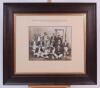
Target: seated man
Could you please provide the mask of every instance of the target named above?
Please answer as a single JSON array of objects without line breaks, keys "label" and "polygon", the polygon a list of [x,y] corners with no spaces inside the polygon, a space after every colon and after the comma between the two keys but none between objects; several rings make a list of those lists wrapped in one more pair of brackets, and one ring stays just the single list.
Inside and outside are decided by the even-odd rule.
[{"label": "seated man", "polygon": [[37,57],[43,57],[44,53],[44,45],[43,41],[39,41],[37,44],[37,46],[35,50],[35,54],[33,54]]},{"label": "seated man", "polygon": [[62,58],[64,55],[64,48],[62,44],[61,40],[58,40],[58,42],[56,46],[54,48],[53,53],[56,59],[62,59]]}]

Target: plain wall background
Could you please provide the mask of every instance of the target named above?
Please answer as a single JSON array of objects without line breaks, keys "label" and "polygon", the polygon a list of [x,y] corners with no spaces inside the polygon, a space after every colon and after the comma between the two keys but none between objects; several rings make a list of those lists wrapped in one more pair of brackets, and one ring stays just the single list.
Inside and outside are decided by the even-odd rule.
[{"label": "plain wall background", "polygon": [[[97,68],[98,66],[97,71],[98,69],[97,74],[97,81],[98,81],[97,85],[72,85],[71,88],[100,88],[100,67],[99,69],[100,65],[100,53],[99,55],[100,51],[100,0],[52,0],[53,3],[57,2],[61,3],[59,2],[65,2],[69,3],[67,2],[76,3],[85,3],[92,2],[90,3],[94,2],[92,3],[97,3]],[[28,88],[28,86],[26,85],[6,85],[6,86],[2,84],[3,80],[3,3],[6,2],[12,2],[16,3],[17,2],[21,2],[19,3],[23,2],[27,3],[28,2],[32,3],[41,2],[47,2],[47,0],[0,0],[0,88]]]}]

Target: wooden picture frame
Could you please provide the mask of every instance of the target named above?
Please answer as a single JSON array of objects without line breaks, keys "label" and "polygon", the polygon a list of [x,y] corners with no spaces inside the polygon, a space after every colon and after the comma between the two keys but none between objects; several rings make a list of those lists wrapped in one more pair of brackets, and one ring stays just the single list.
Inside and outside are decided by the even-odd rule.
[{"label": "wooden picture frame", "polygon": [[[3,34],[3,78],[3,84],[29,84],[40,85],[40,84],[44,85],[48,84],[46,85],[78,85],[76,84],[83,85],[93,85],[97,83],[97,44],[96,25],[96,3],[4,3],[4,11]],[[83,15],[85,14],[85,22],[86,30],[83,34],[84,37],[83,42],[84,43],[77,41],[80,46],[82,45],[85,46],[83,52],[78,45],[76,48],[77,50],[71,52],[78,51],[79,48],[80,50],[82,55],[83,55],[84,52],[84,56],[85,60],[83,60],[85,64],[83,67],[84,74],[80,72],[81,71],[75,73],[73,72],[69,72],[65,73],[59,71],[61,70],[55,70],[58,72],[53,73],[49,73],[48,71],[50,70],[45,70],[48,72],[46,73],[44,72],[39,74],[40,69],[37,71],[38,73],[27,73],[27,70],[25,74],[19,72],[17,75],[17,72],[18,70],[15,69],[21,69],[20,68],[24,69],[31,69],[22,65],[19,64],[21,64],[20,61],[18,62],[19,63],[15,62],[21,57],[17,58],[15,61],[15,57],[23,55],[23,56],[26,54],[21,52],[18,56],[15,52],[19,52],[24,49],[19,48],[19,51],[16,50],[18,50],[17,43],[20,45],[22,44],[19,42],[18,41],[22,39],[21,37],[21,33],[22,28],[20,28],[24,23],[28,21],[28,23],[29,23],[28,19],[31,19],[27,17],[31,17],[32,14],[32,20],[33,19],[38,18],[37,16],[39,15],[40,19],[48,19],[48,14],[50,15],[51,19],[53,19],[52,17],[52,13],[55,20],[56,19],[57,20],[56,16],[58,16],[58,19],[62,17],[60,20],[64,19],[65,16],[66,18],[66,14],[68,15],[67,20],[70,18],[72,21],[76,16],[79,17],[79,21],[77,18],[76,24],[78,25],[78,24],[82,22],[79,22]],[[80,27],[76,26],[78,29],[76,30],[77,32],[75,36],[79,34],[79,32],[81,36],[79,36],[77,37],[83,38],[80,30],[84,28],[81,28],[78,30],[79,28]],[[82,66],[78,64],[82,62],[83,64],[82,60],[81,62],[77,62],[76,68],[66,67],[64,68],[75,69]],[[19,65],[21,67],[17,68],[17,66]],[[82,14],[81,16],[76,14]],[[73,24],[73,26],[75,22],[73,20]],[[18,32],[18,27],[19,29],[19,33],[16,33]],[[20,37],[17,36],[17,34],[19,34]],[[71,39],[73,40],[79,40],[77,39]],[[40,22],[40,26],[42,23],[43,22]],[[72,31],[73,34],[72,35],[73,37],[74,32]],[[77,53],[79,56],[80,57],[82,56],[80,55]],[[38,69],[33,69],[33,71],[36,70]],[[24,36],[25,38],[24,33],[22,36]],[[74,41],[73,42],[72,46],[73,44],[74,46]],[[54,28],[56,27],[52,27],[52,29]],[[22,25],[21,23],[18,22],[22,22]],[[56,23],[57,22],[53,23],[56,24]],[[57,26],[59,24],[58,22]],[[62,24],[61,22],[60,26]],[[50,29],[50,27],[47,28]],[[59,26],[58,30],[60,28]],[[72,66],[72,65],[73,64],[69,65]],[[33,16],[34,15],[35,13],[35,16]],[[24,37],[23,40],[25,39]],[[77,46],[77,43],[75,43],[76,44]],[[78,60],[80,59],[79,57]],[[59,15],[60,13],[60,17]]]}]

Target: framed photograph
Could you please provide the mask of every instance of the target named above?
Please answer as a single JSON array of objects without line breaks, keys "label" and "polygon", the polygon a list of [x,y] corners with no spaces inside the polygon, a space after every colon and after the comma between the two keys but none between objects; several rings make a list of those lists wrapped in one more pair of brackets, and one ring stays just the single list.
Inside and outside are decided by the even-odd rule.
[{"label": "framed photograph", "polygon": [[83,85],[87,84],[89,85],[93,85],[97,83],[97,59],[96,40],[97,42],[96,33],[96,4],[94,3],[4,3],[4,20],[3,41],[3,74],[4,72],[3,79],[3,83],[6,84],[38,84],[47,85],[62,85],[67,84],[71,85],[78,84]]}]

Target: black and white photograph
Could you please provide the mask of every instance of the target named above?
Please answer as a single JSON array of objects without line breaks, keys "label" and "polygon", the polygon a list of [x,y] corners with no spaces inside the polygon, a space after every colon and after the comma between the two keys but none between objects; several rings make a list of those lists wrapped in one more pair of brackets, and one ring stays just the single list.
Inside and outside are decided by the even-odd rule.
[{"label": "black and white photograph", "polygon": [[29,60],[37,60],[35,61],[39,60],[43,61],[52,60],[71,60],[71,56],[72,52],[71,54],[72,49],[71,46],[72,38],[71,34],[72,28],[71,26],[29,26]]}]

